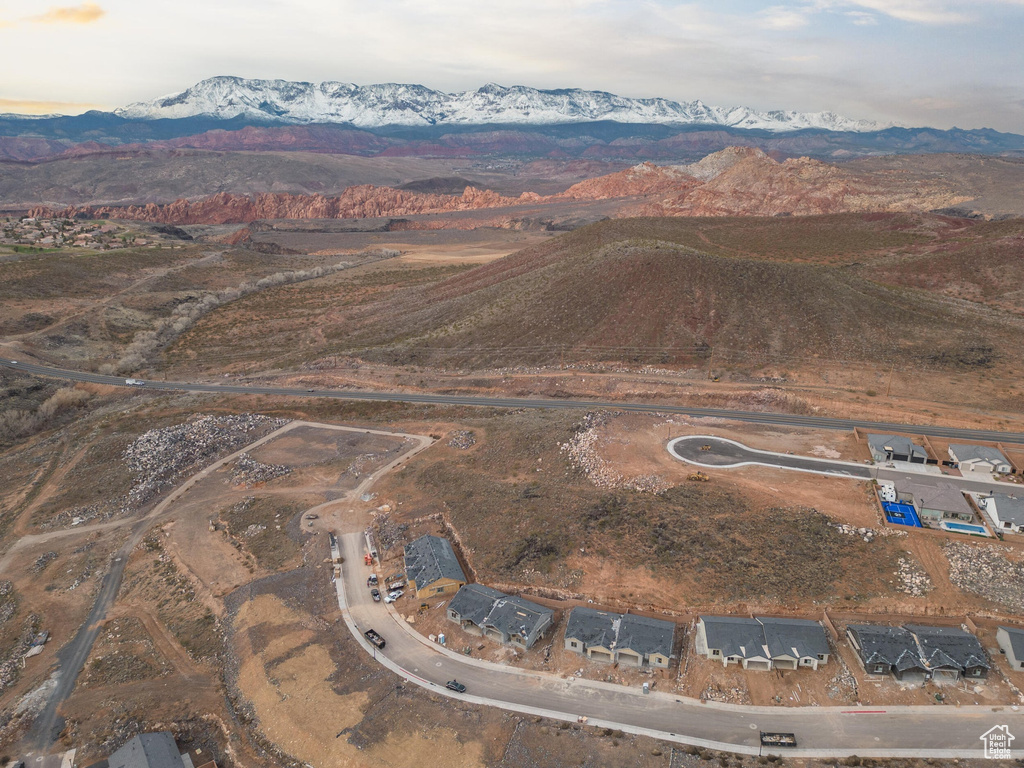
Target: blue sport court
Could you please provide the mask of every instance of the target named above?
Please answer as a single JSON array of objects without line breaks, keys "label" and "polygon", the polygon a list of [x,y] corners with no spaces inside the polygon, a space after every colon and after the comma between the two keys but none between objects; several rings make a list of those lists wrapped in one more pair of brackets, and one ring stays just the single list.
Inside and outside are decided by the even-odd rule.
[{"label": "blue sport court", "polygon": [[909,504],[893,502],[883,502],[882,505],[887,520],[891,523],[914,527],[923,527],[917,514],[913,506]]}]

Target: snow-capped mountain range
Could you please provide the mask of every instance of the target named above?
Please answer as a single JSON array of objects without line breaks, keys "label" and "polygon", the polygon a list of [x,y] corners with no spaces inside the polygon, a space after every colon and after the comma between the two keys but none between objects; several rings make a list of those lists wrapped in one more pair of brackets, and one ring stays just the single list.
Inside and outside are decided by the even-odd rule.
[{"label": "snow-capped mountain range", "polygon": [[184,91],[147,102],[138,102],[115,110],[116,115],[132,119],[180,118],[202,116],[226,119],[241,117],[288,124],[347,123],[360,127],[503,124],[539,125],[561,123],[580,123],[604,120],[625,123],[666,124],[710,124],[778,132],[811,128],[839,131],[868,132],[889,127],[875,122],[845,118],[830,112],[758,111],[745,107],[715,107],[696,101],[681,103],[661,98],[631,99],[604,92],[575,89],[542,90],[521,86],[504,87],[490,83],[474,91],[444,93],[420,85],[384,84],[361,86],[339,82],[315,83],[251,79],[224,76],[206,79]]}]

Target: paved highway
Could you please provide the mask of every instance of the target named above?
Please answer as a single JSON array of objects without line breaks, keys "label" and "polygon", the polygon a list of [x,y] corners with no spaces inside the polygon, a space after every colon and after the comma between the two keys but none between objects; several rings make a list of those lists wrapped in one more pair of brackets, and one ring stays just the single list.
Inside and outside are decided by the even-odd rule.
[{"label": "paved highway", "polygon": [[[151,390],[249,394],[280,396],[320,397],[341,399],[510,408],[566,409],[605,409],[623,411],[671,413],[697,417],[723,418],[753,423],[849,431],[855,427],[881,432],[909,432],[933,437],[966,440],[999,441],[1024,445],[1024,433],[1007,432],[829,418],[727,409],[699,408],[659,403],[633,403],[612,401],[541,398],[504,398],[462,395],[423,394],[392,392],[307,389],[269,386],[159,381],[146,381],[144,387]],[[63,369],[7,359],[0,359],[0,366],[23,370],[36,375],[126,387],[124,378]]]},{"label": "paved highway", "polygon": [[[344,558],[342,579],[338,582],[339,602],[347,612],[355,637],[374,658],[414,683],[443,694],[482,704],[573,721],[585,715],[591,724],[645,734],[671,741],[748,754],[760,754],[759,731],[795,732],[800,747],[785,754],[806,757],[834,757],[854,754],[873,757],[980,757],[981,734],[996,724],[1007,724],[1013,733],[1024,733],[1024,713],[1009,707],[966,706],[957,708],[940,706],[894,707],[760,707],[707,703],[656,691],[645,696],[640,689],[586,680],[567,680],[553,674],[533,672],[473,659],[440,647],[416,634],[393,609],[372,601],[364,580],[371,570],[363,566],[364,540],[360,533],[338,536],[340,551]],[[384,651],[373,649],[360,634],[371,627],[387,640]],[[444,690],[444,683],[454,678],[467,686],[466,694],[453,694]],[[399,611],[410,612],[417,601],[405,596],[394,605]],[[828,665],[819,674],[835,674]]]}]

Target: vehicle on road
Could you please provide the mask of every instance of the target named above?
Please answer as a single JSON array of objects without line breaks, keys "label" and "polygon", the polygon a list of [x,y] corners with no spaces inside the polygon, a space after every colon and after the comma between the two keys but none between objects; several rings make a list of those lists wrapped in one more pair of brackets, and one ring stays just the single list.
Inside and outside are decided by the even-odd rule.
[{"label": "vehicle on road", "polygon": [[374,629],[368,629],[363,633],[367,640],[379,649],[385,648],[386,642],[383,637],[379,635]]},{"label": "vehicle on road", "polygon": [[384,598],[384,602],[389,604],[394,602],[401,597],[405,593],[401,590],[395,590],[388,593],[388,595]]},{"label": "vehicle on road", "polygon": [[466,686],[458,681],[453,679],[446,683],[446,688],[447,688],[458,693],[464,693],[466,690]]},{"label": "vehicle on road", "polygon": [[370,590],[371,597],[374,602],[381,602],[381,594],[378,588],[374,588]]},{"label": "vehicle on road", "polygon": [[306,390],[308,391],[306,392],[311,393],[315,391],[313,388],[310,388]]},{"label": "vehicle on road", "polygon": [[771,746],[793,748],[797,746],[796,736],[792,733],[766,732],[760,732],[760,741],[763,746]]},{"label": "vehicle on road", "polygon": [[371,574],[367,579],[367,587],[373,587],[378,585],[378,576],[375,574]]},{"label": "vehicle on road", "polygon": [[125,379],[125,384],[129,386],[144,386],[145,382],[141,380],[130,378]]}]

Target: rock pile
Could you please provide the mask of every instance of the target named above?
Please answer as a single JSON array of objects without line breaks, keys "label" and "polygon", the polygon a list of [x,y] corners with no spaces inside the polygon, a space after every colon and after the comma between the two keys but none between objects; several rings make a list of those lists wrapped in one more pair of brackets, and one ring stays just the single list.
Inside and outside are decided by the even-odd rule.
[{"label": "rock pile", "polygon": [[266,530],[266,526],[261,524],[250,524],[243,533],[243,537],[249,538],[253,537]]},{"label": "rock pile", "polygon": [[288,421],[255,414],[241,414],[228,416],[200,416],[182,424],[148,431],[132,442],[122,454],[135,481],[126,498],[126,506],[130,509],[138,507],[167,487],[188,470],[223,453],[239,448],[251,439],[251,433],[262,428],[283,426]]},{"label": "rock pile", "polygon": [[476,442],[474,432],[466,430],[459,430],[452,433],[447,445],[451,447],[462,450],[470,449]]},{"label": "rock pile", "polygon": [[1019,613],[1024,611],[1024,563],[1007,559],[1003,554],[1012,551],[1009,547],[993,545],[977,546],[950,541],[944,548],[950,567],[949,577],[953,584],[964,591],[976,594]]},{"label": "rock pile", "polygon": [[265,483],[288,474],[292,471],[288,466],[262,463],[254,459],[247,453],[242,453],[235,463],[232,478],[233,484],[250,488],[256,485]]},{"label": "rock pile", "polygon": [[383,550],[387,551],[398,544],[405,542],[408,525],[403,523],[397,523],[391,518],[389,505],[383,505],[372,511],[373,521],[372,526],[376,533],[376,538]]},{"label": "rock pile", "polygon": [[656,475],[648,475],[625,477],[617,472],[598,454],[597,447],[599,438],[597,430],[607,422],[607,416],[603,414],[588,413],[571,438],[565,443],[559,444],[560,450],[567,455],[572,464],[595,485],[602,488],[623,489],[641,492],[661,493],[671,487],[664,479]]},{"label": "rock pile", "polygon": [[899,579],[901,591],[911,596],[920,597],[931,591],[932,583],[927,573],[918,562],[910,557],[900,557],[897,561],[897,570],[895,574]]},{"label": "rock pile", "polygon": [[8,580],[0,581],[0,628],[12,617],[16,610],[18,605],[18,600],[12,582]]},{"label": "rock pile", "polygon": [[21,667],[22,659],[29,649],[32,642],[39,630],[41,620],[37,615],[31,614],[26,621],[25,628],[21,635],[7,656],[0,664],[0,691],[4,690],[18,678]]},{"label": "rock pile", "polygon": [[47,565],[58,557],[57,551],[49,551],[37,558],[31,569],[32,573],[37,574],[43,571],[47,566]]},{"label": "rock pile", "polygon": [[863,527],[858,527],[842,523],[836,523],[835,528],[841,533],[847,535],[861,537],[866,543],[871,541],[880,533],[874,529]]}]

